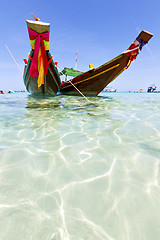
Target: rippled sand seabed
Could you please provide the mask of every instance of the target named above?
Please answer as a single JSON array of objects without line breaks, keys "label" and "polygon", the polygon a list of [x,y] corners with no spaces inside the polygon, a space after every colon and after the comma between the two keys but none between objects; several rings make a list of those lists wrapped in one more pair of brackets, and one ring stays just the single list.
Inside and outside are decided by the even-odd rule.
[{"label": "rippled sand seabed", "polygon": [[40,98],[22,94],[0,95],[0,223],[0,240],[136,240],[160,240],[160,216],[159,212],[160,206],[160,94],[114,93],[103,94],[99,97],[89,98],[90,104],[83,97],[63,96]]}]

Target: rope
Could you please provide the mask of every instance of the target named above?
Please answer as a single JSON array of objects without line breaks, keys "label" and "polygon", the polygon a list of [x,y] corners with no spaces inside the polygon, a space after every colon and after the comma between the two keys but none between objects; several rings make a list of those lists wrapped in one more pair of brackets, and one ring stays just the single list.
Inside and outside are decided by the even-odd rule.
[{"label": "rope", "polygon": [[7,45],[5,44],[6,47],[11,56],[18,67],[22,74],[23,76],[23,73],[20,67],[13,56],[9,49]]},{"label": "rope", "polygon": [[[88,101],[90,100],[85,96],[84,95],[71,81],[72,80],[68,80],[69,83],[70,81],[70,84],[83,96],[90,104],[91,102],[92,101]],[[57,67],[59,71],[61,70]],[[64,75],[63,73],[62,75]]]},{"label": "rope", "polygon": [[90,103],[91,103],[87,97],[85,96],[84,95],[70,80],[68,80],[71,84],[83,97]]}]

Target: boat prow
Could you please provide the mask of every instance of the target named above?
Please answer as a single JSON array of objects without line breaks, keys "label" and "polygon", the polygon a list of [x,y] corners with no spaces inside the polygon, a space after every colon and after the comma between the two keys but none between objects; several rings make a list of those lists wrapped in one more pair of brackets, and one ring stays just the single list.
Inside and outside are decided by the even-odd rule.
[{"label": "boat prow", "polygon": [[30,41],[32,51],[27,55],[29,56],[28,61],[24,59],[25,64],[24,73],[24,83],[28,92],[33,93],[31,94],[47,93],[56,95],[58,91],[59,93],[61,82],[57,68],[56,64],[53,60],[53,56],[50,54],[49,49],[49,39],[50,27],[50,23],[46,23],[42,22],[35,20],[37,21],[26,20],[27,24]]},{"label": "boat prow", "polygon": [[26,20],[27,26],[27,27],[36,32],[40,34],[42,33],[49,32],[50,30],[50,23],[47,23],[39,21]]},{"label": "boat prow", "polygon": [[82,93],[87,96],[95,96],[99,94],[106,86],[116,78],[126,69],[130,66],[131,62],[136,59],[137,56],[140,52],[145,44],[147,44],[150,39],[152,38],[153,34],[143,30],[129,47],[121,54],[115,58],[99,67],[88,71],[80,75],[73,78],[69,81],[67,82],[63,82],[61,85],[61,90],[60,90],[62,94],[73,95],[79,95],[79,93],[77,89]]}]

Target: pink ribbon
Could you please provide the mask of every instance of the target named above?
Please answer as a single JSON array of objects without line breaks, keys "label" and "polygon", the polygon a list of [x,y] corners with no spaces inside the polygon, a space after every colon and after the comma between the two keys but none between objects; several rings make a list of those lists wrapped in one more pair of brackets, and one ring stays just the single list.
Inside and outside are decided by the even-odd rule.
[{"label": "pink ribbon", "polygon": [[[46,57],[44,58],[47,58],[45,50],[43,39],[44,40],[49,42],[49,32],[38,34],[38,33],[34,31],[29,28],[28,29],[30,40],[35,40],[35,46],[33,58],[31,65],[29,75],[32,77],[30,78],[38,77],[39,74],[38,69],[38,57],[40,46],[41,46],[42,55]],[[47,68],[48,70],[48,67]]]}]

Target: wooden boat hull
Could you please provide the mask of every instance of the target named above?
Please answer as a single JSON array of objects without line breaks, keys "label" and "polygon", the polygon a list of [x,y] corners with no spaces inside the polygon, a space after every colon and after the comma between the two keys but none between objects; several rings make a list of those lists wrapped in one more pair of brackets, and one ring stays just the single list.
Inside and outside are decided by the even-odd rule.
[{"label": "wooden boat hull", "polygon": [[[31,60],[29,57],[27,65],[25,65],[24,74],[24,83],[28,92],[29,92],[32,94],[36,94],[43,93],[41,94],[47,93],[55,95],[60,91],[61,79],[60,81],[59,75],[57,69],[54,64],[53,60],[50,59],[52,58],[51,56],[49,52],[50,51],[46,51],[47,57],[50,62],[48,68],[48,72],[45,79],[44,80],[44,84],[42,85],[38,88],[38,84],[37,83],[38,77],[31,78],[29,74],[31,64]],[[32,57],[34,52],[33,49],[30,53],[31,58]]]},{"label": "wooden boat hull", "polygon": [[89,71],[77,77],[72,79],[72,83],[68,82],[62,83],[60,92],[63,94],[75,95],[79,95],[79,93],[76,88],[81,92],[85,95],[89,96],[95,96],[97,95],[112,81],[122,72],[127,65],[129,58],[127,55],[123,54],[114,59],[98,68]]},{"label": "wooden boat hull", "polygon": [[57,68],[55,64],[49,51],[49,37],[50,23],[48,23],[37,21],[26,20],[30,40],[31,48],[32,49],[29,55],[28,61],[24,59],[26,66],[25,64],[24,75],[24,83],[26,87],[27,91],[33,94],[37,94],[42,93],[42,94],[47,93],[56,95],[58,91],[59,93],[61,82]]},{"label": "wooden boat hull", "polygon": [[134,60],[140,51],[144,44],[146,44],[150,39],[153,35],[143,30],[138,36],[136,39],[130,46],[127,50],[115,58],[103,65],[95,69],[91,70],[88,71],[78,76],[73,78],[72,80],[66,82],[62,82],[60,91],[62,94],[71,95],[79,95],[81,91],[81,93],[87,96],[95,96],[99,94],[106,86],[122,73],[125,69],[129,67],[130,63]]}]

